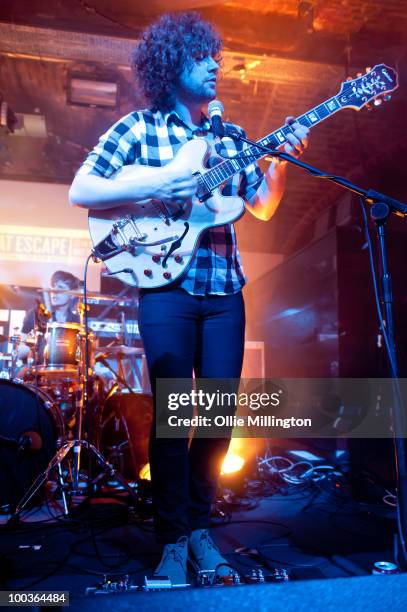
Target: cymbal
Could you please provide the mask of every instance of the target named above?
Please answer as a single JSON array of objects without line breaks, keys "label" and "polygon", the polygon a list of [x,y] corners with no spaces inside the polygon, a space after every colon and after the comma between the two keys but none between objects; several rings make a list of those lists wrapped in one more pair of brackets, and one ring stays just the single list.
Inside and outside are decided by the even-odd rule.
[{"label": "cymbal", "polygon": [[[87,292],[87,300],[95,302],[111,302],[122,303],[129,306],[133,305],[133,301],[125,298],[121,298],[116,296],[94,292]],[[44,288],[42,289],[37,289],[37,292],[41,293],[43,292],[60,294],[64,294],[79,298],[84,299],[83,291],[48,288]]]},{"label": "cymbal", "polygon": [[124,345],[113,345],[115,346],[105,347],[104,353],[100,353],[95,356],[96,361],[99,357],[129,357],[133,355],[140,355],[144,354],[144,350],[139,347],[131,347]]}]

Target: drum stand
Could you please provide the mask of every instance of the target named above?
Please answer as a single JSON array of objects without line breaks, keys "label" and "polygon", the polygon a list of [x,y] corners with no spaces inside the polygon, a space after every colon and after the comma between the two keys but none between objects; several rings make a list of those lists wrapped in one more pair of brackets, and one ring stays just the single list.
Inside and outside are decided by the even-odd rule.
[{"label": "drum stand", "polygon": [[138,497],[132,488],[121,474],[109,463],[105,459],[95,446],[84,440],[72,440],[63,444],[53,457],[44,471],[40,474],[26,493],[17,505],[10,521],[18,521],[20,515],[26,506],[40,488],[48,479],[50,474],[53,469],[57,468],[58,472],[58,482],[61,487],[64,512],[64,516],[69,516],[69,510],[66,491],[67,486],[64,479],[61,463],[72,449],[73,454],[78,453],[79,448],[83,448],[96,458],[97,463],[103,469],[103,474],[96,477],[91,483],[95,484],[103,478],[107,476],[118,481],[133,499],[138,504]]},{"label": "drum stand", "polygon": [[[131,436],[126,419],[121,408],[120,400],[119,403],[107,417],[100,422],[99,432],[99,436],[108,423],[113,419],[117,420],[122,424],[126,439],[115,448],[121,452],[126,445],[129,449],[131,461],[133,466],[134,474],[137,475],[138,470],[138,466],[134,450],[134,446],[132,441]],[[105,403],[113,395],[114,391],[118,391],[119,400],[123,395],[123,388],[127,389],[129,393],[135,395],[134,391],[126,381],[123,363],[123,359],[126,355],[123,353],[119,352],[115,355],[118,362],[118,371],[115,370],[103,356],[99,356],[99,361],[115,375],[116,382],[105,399]]]},{"label": "drum stand", "polygon": [[[75,493],[79,491],[79,477],[81,449],[87,450],[89,455],[94,457],[98,465],[102,468],[102,472],[91,481],[94,485],[107,476],[119,482],[137,505],[139,500],[133,489],[124,478],[103,456],[95,446],[82,438],[83,410],[88,407],[89,375],[89,352],[87,330],[87,325],[85,325],[85,365],[82,356],[79,377],[82,381],[82,391],[78,408],[78,419],[75,439],[64,442],[49,463],[47,467],[36,479],[17,505],[13,514],[8,522],[18,522],[20,516],[24,509],[43,484],[47,481],[52,470],[57,468],[58,474],[58,483],[61,488],[64,515],[69,517],[69,507],[66,490],[68,486],[65,482],[61,463],[72,450],[73,456],[71,480],[72,492]],[[85,309],[85,321],[86,319],[86,307]]]}]

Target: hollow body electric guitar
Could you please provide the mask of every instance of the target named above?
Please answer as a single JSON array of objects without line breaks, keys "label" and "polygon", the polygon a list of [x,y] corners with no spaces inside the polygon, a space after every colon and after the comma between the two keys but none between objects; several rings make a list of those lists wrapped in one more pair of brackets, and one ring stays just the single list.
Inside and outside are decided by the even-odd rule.
[{"label": "hollow body electric guitar", "polygon": [[[177,151],[176,158],[187,166],[197,178],[198,188],[196,196],[184,203],[166,203],[156,200],[148,200],[103,210],[90,210],[89,215],[89,226],[94,256],[104,262],[109,272],[126,283],[141,288],[155,288],[167,285],[180,278],[187,270],[198,246],[202,233],[208,228],[234,222],[243,214],[245,207],[243,199],[237,196],[223,196],[220,187],[231,177],[265,155],[264,151],[252,146],[211,168],[205,166],[212,152],[209,144],[202,137],[187,142]],[[345,107],[359,110],[380,97],[386,97],[398,87],[396,71],[381,63],[359,78],[342,82],[340,92],[296,119],[299,123],[311,128]],[[285,143],[290,127],[285,125],[258,141],[262,145],[275,149]],[[128,165],[116,172],[109,180],[136,180],[140,166]]]}]

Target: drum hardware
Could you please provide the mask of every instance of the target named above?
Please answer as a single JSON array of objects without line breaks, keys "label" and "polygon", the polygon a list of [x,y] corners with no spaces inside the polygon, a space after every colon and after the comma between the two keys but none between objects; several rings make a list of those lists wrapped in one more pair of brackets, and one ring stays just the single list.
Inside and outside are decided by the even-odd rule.
[{"label": "drum hardware", "polygon": [[34,313],[34,326],[36,330],[45,333],[47,325],[47,322],[51,319],[52,315],[50,311],[46,307],[39,299],[36,299],[36,307]]},{"label": "drum hardware", "polygon": [[[83,388],[84,370],[83,366],[84,344],[84,336],[83,327],[77,323],[48,322],[45,335],[37,336],[37,354],[40,354],[40,343],[43,338],[46,343],[43,352],[44,363],[39,364],[40,358],[34,359],[34,365],[24,376],[25,381],[33,384],[49,393],[58,404],[70,433],[75,421],[75,417],[81,407]],[[89,341],[93,347],[93,334]],[[93,368],[93,357],[90,364]]]},{"label": "drum hardware", "polygon": [[[87,293],[87,304],[103,305],[105,303],[119,304],[120,306],[127,307],[131,307],[136,305],[136,301],[118,297],[107,294],[97,293],[99,292]],[[61,293],[69,295],[73,297],[83,298],[83,291],[71,290],[48,288],[38,289],[38,292],[53,293]]]},{"label": "drum hardware", "polygon": [[114,345],[112,346],[105,347],[105,353],[102,355],[105,357],[117,357],[120,361],[121,359],[135,355],[140,355],[144,354],[144,350],[142,348],[123,345]]},{"label": "drum hardware", "polygon": [[4,505],[14,508],[20,498],[31,484],[33,480],[46,466],[65,436],[65,426],[60,412],[55,402],[44,390],[19,380],[12,380],[0,379],[0,430],[2,438],[0,445],[0,461],[2,468],[0,475],[0,505]]},{"label": "drum hardware", "polygon": [[[69,489],[71,493],[79,492],[79,477],[81,449],[85,450],[90,458],[94,458],[98,466],[102,468],[102,473],[92,481],[88,473],[89,484],[93,484],[106,477],[118,481],[137,504],[138,498],[133,489],[113,465],[105,460],[99,449],[88,440],[82,440],[82,429],[84,408],[89,410],[88,403],[90,392],[90,378],[93,371],[94,360],[93,355],[93,335],[85,332],[87,328],[87,297],[80,292],[64,291],[64,292],[84,299],[79,301],[78,308],[85,325],[71,323],[47,322],[45,333],[43,326],[36,324],[34,352],[37,356],[34,367],[31,372],[31,381],[39,385],[35,392],[47,397],[47,404],[52,405],[63,430],[55,445],[56,453],[50,457],[48,452],[46,468],[37,476],[15,507],[15,511],[11,520],[18,520],[21,513],[34,498],[42,486],[49,478],[52,472],[56,472],[57,481],[61,489],[64,515],[69,516],[70,511],[67,494]],[[126,383],[121,360],[131,355],[137,354],[137,350],[121,345],[114,352],[113,358],[119,359],[119,372],[112,372],[121,385],[129,387]],[[67,419],[73,411],[76,415],[75,432],[71,440],[67,436]],[[69,483],[65,482],[61,463],[70,455],[72,460]],[[123,304],[123,300],[97,294],[89,294],[90,299]],[[130,452],[134,452],[124,415],[120,423],[127,434],[127,442]],[[45,341],[44,363],[39,365],[39,345]],[[61,407],[62,399],[66,400],[68,404],[72,399],[72,405],[68,405],[69,414],[63,415]],[[26,387],[36,389],[33,385],[25,383]],[[59,290],[49,289],[55,293]]]},{"label": "drum hardware", "polygon": [[[88,451],[90,455],[95,457],[97,463],[103,470],[103,477],[108,477],[119,482],[137,503],[138,497],[125,479],[111,464],[107,462],[103,456],[94,445],[85,440],[75,439],[64,443],[58,450],[45,469],[37,478],[17,505],[10,521],[14,522],[18,521],[20,515],[30,501],[49,478],[50,473],[57,467],[58,473],[58,479],[62,491],[64,511],[65,516],[69,516],[69,509],[66,494],[66,484],[64,480],[61,464],[72,449],[74,461],[79,446]],[[100,481],[102,477],[98,476],[96,480]]]},{"label": "drum hardware", "polygon": [[151,395],[140,393],[127,393],[126,389],[118,390],[118,386],[114,386],[103,404],[102,418],[99,429],[99,446],[109,461],[116,465],[121,473],[135,481],[140,481],[140,471],[148,461],[148,444],[153,416],[153,400]]},{"label": "drum hardware", "polygon": [[[35,392],[47,398],[47,408],[53,407],[54,418],[58,421],[60,433],[56,447],[56,452],[51,458],[43,471],[39,474],[20,500],[15,506],[15,510],[9,521],[17,522],[22,512],[35,497],[45,482],[49,479],[52,472],[56,470],[57,481],[61,490],[64,516],[69,516],[70,512],[67,495],[67,491],[71,486],[71,493],[79,493],[79,466],[77,462],[80,448],[86,450],[90,458],[95,458],[96,462],[102,469],[103,473],[94,479],[92,483],[98,482],[105,478],[117,481],[127,491],[134,501],[138,504],[138,497],[132,488],[114,466],[106,460],[97,448],[87,440],[80,439],[78,435],[73,439],[67,440],[64,421],[56,403],[40,389],[33,386],[21,383],[25,387],[35,389]],[[70,452],[72,456],[72,463],[71,478],[69,483],[65,483],[62,463]],[[83,392],[79,408],[79,415],[83,412]],[[76,426],[76,433],[81,432],[81,422]],[[13,380],[10,384],[16,384]]]},{"label": "drum hardware", "polygon": [[[122,474],[124,470],[124,450],[128,449],[130,453],[131,461],[134,473],[137,474],[137,463],[134,446],[133,446],[129,430],[127,421],[123,412],[120,408],[120,402],[100,424],[100,433],[99,444],[102,445],[103,441],[102,433],[111,421],[112,422],[114,431],[117,432],[120,430],[120,426],[122,427],[126,438],[117,444],[116,445],[114,439],[110,445],[105,445],[104,450],[108,452],[109,461],[116,465],[119,465],[119,470]],[[109,395],[109,399],[117,394],[113,393]]]},{"label": "drum hardware", "polygon": [[[130,394],[134,394],[133,390],[126,380],[123,365],[123,359],[136,354],[141,350],[134,347],[128,347],[124,345],[118,345],[105,348],[105,353],[97,355],[95,360],[103,364],[109,370],[113,373],[116,381],[105,400],[101,415],[101,419],[103,416],[103,409],[109,399],[116,393],[121,399],[122,393],[122,389],[126,388]],[[137,474],[137,463],[134,448],[128,428],[127,422],[122,410],[121,411],[120,401],[114,405],[114,408],[107,418],[101,421],[98,429],[99,435],[99,444],[101,447],[102,441],[102,432],[112,419],[115,424],[114,430],[118,431],[121,424],[126,438],[118,445],[113,445],[105,449],[109,452],[109,458],[115,456],[115,460],[124,456],[122,450],[127,447],[130,453],[131,461],[134,473]],[[116,358],[118,362],[118,371],[115,370],[106,359],[108,356]],[[121,472],[123,469],[123,465],[120,461]]]},{"label": "drum hardware", "polygon": [[96,355],[95,361],[103,364],[114,376],[117,382],[115,386],[119,389],[124,386],[130,393],[133,393],[133,389],[131,387],[127,382],[125,378],[125,374],[123,368],[121,353],[117,353],[116,357],[118,361],[118,372],[113,368],[107,360],[106,357],[110,354],[106,351],[105,353]]}]

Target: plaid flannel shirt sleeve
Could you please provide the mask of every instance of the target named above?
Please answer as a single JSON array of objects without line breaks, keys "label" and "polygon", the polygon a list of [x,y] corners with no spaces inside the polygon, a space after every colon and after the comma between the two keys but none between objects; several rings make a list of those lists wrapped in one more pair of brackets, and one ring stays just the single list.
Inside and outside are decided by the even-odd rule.
[{"label": "plaid flannel shirt sleeve", "polygon": [[94,148],[90,152],[76,174],[78,175],[89,174],[93,174],[107,178],[123,166],[133,162],[138,149],[140,145],[138,137],[139,125],[133,112],[118,121],[103,134]]}]

